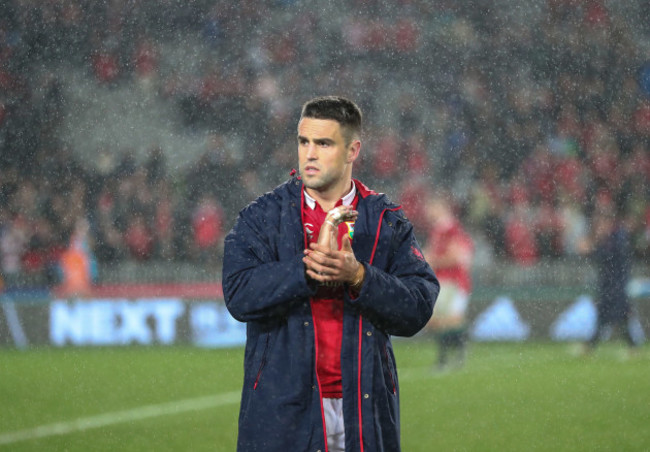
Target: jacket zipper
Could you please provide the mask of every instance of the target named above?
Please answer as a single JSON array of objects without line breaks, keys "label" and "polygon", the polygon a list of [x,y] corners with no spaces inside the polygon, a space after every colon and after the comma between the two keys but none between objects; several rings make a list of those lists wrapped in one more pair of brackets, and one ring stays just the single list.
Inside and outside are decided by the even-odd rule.
[{"label": "jacket zipper", "polygon": [[[314,373],[318,390],[321,413],[321,417],[323,429],[324,443],[325,452],[328,452],[327,435],[326,421],[325,416],[321,386],[317,371],[318,365],[318,357],[317,326],[313,311],[313,309],[310,309],[312,314],[312,323],[314,335]],[[304,211],[305,200],[304,197],[304,190],[301,185],[301,190],[300,213],[304,245],[304,249],[308,249],[308,238],[304,231],[304,222],[305,224]],[[310,307],[313,302],[313,298],[310,298]]]}]

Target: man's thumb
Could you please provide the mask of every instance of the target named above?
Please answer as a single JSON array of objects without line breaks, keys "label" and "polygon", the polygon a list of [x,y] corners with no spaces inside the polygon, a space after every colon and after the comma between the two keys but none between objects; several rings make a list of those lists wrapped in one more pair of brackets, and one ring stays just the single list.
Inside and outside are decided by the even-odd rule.
[{"label": "man's thumb", "polygon": [[346,234],[343,238],[342,240],[341,251],[352,252],[351,242],[350,239],[349,235]]}]

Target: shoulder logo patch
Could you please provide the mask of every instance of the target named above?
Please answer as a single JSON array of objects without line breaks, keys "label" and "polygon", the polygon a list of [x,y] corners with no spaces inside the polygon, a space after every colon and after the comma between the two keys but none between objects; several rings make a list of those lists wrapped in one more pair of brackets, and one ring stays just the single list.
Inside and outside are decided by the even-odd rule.
[{"label": "shoulder logo patch", "polygon": [[412,252],[416,257],[417,258],[422,261],[425,261],[425,259],[422,253],[419,249],[414,246],[411,246],[411,250]]}]

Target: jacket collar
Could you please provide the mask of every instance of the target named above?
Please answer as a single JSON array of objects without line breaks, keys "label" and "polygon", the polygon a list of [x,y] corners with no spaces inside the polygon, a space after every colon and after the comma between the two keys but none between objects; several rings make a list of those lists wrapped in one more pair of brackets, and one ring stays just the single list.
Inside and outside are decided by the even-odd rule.
[{"label": "jacket collar", "polygon": [[370,189],[357,179],[353,179],[353,183],[354,183],[359,194],[362,198],[364,198],[370,195],[378,195],[375,191]]}]

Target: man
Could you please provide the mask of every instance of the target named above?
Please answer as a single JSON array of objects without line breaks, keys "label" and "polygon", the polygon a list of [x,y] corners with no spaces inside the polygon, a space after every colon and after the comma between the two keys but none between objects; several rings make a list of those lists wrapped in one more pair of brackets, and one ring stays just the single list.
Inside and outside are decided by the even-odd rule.
[{"label": "man", "polygon": [[627,293],[626,289],[630,279],[632,263],[632,255],[627,231],[617,220],[614,208],[605,207],[594,211],[592,237],[581,242],[579,246],[582,253],[589,254],[596,268],[597,274],[597,322],[596,329],[593,335],[583,348],[584,353],[591,352],[598,344],[607,330],[614,326],[619,326],[624,332],[626,341],[631,350],[639,346],[642,339],[633,334],[632,329],[635,312]]},{"label": "man", "polygon": [[[239,420],[238,451],[400,451],[398,382],[390,335],[414,336],[430,318],[439,287],[435,275],[424,259],[410,224],[398,207],[352,178],[352,167],[360,152],[361,112],[354,103],[342,97],[320,97],[304,104],[297,130],[300,177],[294,177],[244,208],[225,240],[223,286],[227,308],[236,319],[247,322],[244,383]],[[334,208],[345,204],[357,220],[335,225],[339,248],[317,243],[321,224],[331,226]]]},{"label": "man", "polygon": [[447,367],[450,352],[456,352],[456,366],[462,366],[465,358],[467,337],[466,328],[466,315],[471,289],[471,268],[474,251],[473,239],[464,229],[454,214],[450,200],[446,196],[442,195],[431,198],[427,204],[426,215],[432,227],[427,242],[425,257],[435,271],[441,286],[439,298],[428,327],[434,333],[438,346],[438,370],[443,370]]}]

